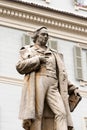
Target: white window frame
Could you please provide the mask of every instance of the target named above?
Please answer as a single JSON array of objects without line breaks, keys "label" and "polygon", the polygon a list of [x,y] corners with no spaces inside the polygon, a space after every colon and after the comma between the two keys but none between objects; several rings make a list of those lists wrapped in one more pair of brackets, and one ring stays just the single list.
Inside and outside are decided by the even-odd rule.
[{"label": "white window frame", "polygon": [[[87,45],[82,43],[78,43],[78,46],[81,47],[82,51],[85,50],[87,50]],[[84,87],[87,86],[87,80],[86,82],[83,78],[81,81],[80,79],[80,86]],[[85,61],[86,61],[87,64],[87,56]]]},{"label": "white window frame", "polygon": [[82,130],[87,130],[87,117],[84,117],[82,123],[83,121],[83,126]]},{"label": "white window frame", "polygon": [[84,2],[79,2],[78,0],[74,0],[75,10],[79,10],[80,9],[86,11],[87,11],[87,2],[85,5]]}]

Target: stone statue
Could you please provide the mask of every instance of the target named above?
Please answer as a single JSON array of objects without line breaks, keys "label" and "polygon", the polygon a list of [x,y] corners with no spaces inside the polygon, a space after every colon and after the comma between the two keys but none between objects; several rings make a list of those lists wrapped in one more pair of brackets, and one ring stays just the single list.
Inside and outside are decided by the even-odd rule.
[{"label": "stone statue", "polygon": [[[54,115],[54,124],[55,122],[54,129],[57,130],[71,130],[73,129],[73,125],[71,117],[69,105],[68,100],[68,96],[70,93],[74,93],[77,94],[78,92],[78,88],[73,85],[68,79],[66,71],[64,65],[63,61],[61,59],[59,54],[55,51],[46,46],[48,39],[49,39],[48,30],[46,27],[42,27],[37,30],[34,33],[33,39],[34,45],[29,45],[25,46],[20,49],[20,58],[16,66],[17,71],[21,74],[24,74],[24,84],[21,101],[20,108],[19,118],[23,120],[23,126],[25,129],[26,130],[42,130],[42,121],[43,113],[45,106],[44,104],[46,99],[46,101],[47,103]],[[48,130],[50,130],[49,127]]]}]

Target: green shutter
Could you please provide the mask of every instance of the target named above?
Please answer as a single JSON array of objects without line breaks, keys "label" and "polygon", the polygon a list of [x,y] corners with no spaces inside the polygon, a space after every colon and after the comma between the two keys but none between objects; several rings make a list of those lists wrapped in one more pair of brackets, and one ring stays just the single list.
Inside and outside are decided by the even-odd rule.
[{"label": "green shutter", "polygon": [[83,79],[82,68],[82,57],[81,53],[82,49],[80,47],[76,46],[74,46],[74,54],[75,68],[75,73],[76,79],[81,80]]},{"label": "green shutter", "polygon": [[30,45],[31,41],[31,37],[27,34],[23,34],[22,40],[23,46],[28,45]]},{"label": "green shutter", "polygon": [[49,40],[49,43],[48,44],[51,49],[57,50],[57,48],[58,44],[56,40]]}]

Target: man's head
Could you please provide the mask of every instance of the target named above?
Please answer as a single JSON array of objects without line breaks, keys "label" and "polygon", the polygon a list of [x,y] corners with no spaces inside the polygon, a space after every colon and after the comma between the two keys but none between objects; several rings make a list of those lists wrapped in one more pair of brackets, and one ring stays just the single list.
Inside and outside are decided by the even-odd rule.
[{"label": "man's head", "polygon": [[33,38],[33,42],[36,43],[38,42],[39,43],[44,46],[44,44],[45,46],[47,42],[49,37],[47,28],[46,27],[43,27],[39,28],[39,29],[35,31],[34,36],[31,38]]}]

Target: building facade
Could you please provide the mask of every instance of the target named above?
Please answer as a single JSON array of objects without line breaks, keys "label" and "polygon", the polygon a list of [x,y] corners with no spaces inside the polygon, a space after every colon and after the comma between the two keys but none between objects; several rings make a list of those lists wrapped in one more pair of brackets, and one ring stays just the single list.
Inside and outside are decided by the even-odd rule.
[{"label": "building facade", "polygon": [[24,130],[21,126],[21,122],[18,118],[18,116],[20,101],[21,93],[23,85],[23,76],[22,76],[16,72],[15,66],[18,60],[18,54],[21,47],[27,44],[31,44],[33,42],[32,41],[31,37],[34,30],[42,26],[46,26],[48,28],[49,32],[50,38],[48,43],[50,47],[57,50],[58,52],[63,54],[63,57],[65,65],[68,75],[69,79],[78,87],[79,87],[81,95],[82,95],[82,100],[77,107],[73,113],[71,113],[72,115],[74,125],[76,130],[87,130],[87,75],[87,16],[86,7],[84,7],[80,6],[75,3],[79,1],[74,1],[64,0],[66,1],[61,0],[61,2],[60,3],[52,0],[24,0],[26,1],[18,0],[20,1],[14,0],[0,0],[0,130],[5,130],[9,129],[18,130]]}]

